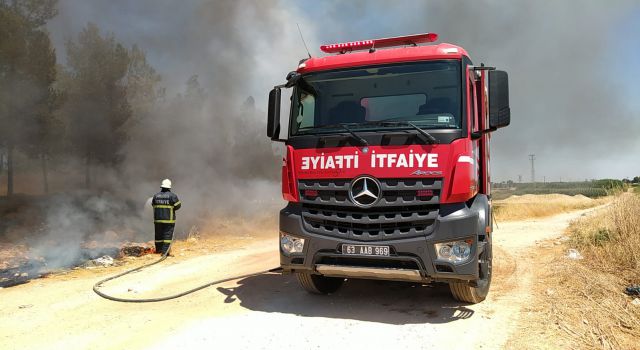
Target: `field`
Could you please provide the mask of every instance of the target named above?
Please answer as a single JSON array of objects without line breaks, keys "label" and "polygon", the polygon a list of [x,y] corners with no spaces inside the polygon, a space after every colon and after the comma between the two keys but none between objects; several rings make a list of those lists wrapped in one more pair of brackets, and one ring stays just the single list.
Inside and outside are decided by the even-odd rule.
[{"label": "field", "polygon": [[493,191],[492,196],[494,199],[501,200],[513,195],[538,194],[562,194],[571,196],[580,195],[592,198],[597,198],[602,197],[625,190],[628,186],[619,180],[603,179],[598,180],[579,182],[559,182],[537,183],[511,183],[493,184]]},{"label": "field", "polygon": [[606,197],[595,198],[590,198],[580,194],[576,195],[554,194],[546,194],[540,195],[527,194],[523,195],[513,195],[505,199],[493,201],[495,218],[498,224],[502,221],[509,221],[540,218],[550,216],[575,210],[591,208],[605,203],[610,199]]}]

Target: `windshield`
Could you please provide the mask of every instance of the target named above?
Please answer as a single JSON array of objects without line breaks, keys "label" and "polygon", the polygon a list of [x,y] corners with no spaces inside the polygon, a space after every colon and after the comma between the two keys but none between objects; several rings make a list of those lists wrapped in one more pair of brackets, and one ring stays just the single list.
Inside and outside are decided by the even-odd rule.
[{"label": "windshield", "polygon": [[294,91],[291,124],[291,135],[318,133],[345,132],[338,124],[347,123],[352,130],[370,130],[408,128],[399,124],[380,124],[375,121],[405,121],[410,122],[423,129],[458,129],[462,128],[461,113],[461,88],[460,61],[434,61],[379,67],[374,67],[308,74],[299,81]]}]

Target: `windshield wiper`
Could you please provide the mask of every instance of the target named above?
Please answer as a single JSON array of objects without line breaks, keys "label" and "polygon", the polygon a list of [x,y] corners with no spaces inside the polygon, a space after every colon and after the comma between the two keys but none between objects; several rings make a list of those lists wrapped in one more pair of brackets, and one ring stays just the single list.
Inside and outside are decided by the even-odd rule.
[{"label": "windshield wiper", "polygon": [[378,121],[372,121],[361,123],[342,123],[325,125],[314,127],[314,129],[321,129],[340,128],[346,131],[350,134],[357,140],[364,145],[368,147],[369,143],[366,140],[355,133],[349,126],[354,126],[377,125],[382,126],[389,125],[404,126],[408,126],[414,129],[423,136],[430,144],[434,144],[439,143],[437,139],[429,133],[411,122],[407,121],[401,121],[382,120]]},{"label": "windshield wiper", "polygon": [[429,133],[411,122],[407,121],[388,121],[382,120],[380,121],[375,121],[369,122],[366,124],[383,126],[386,125],[403,125],[408,126],[418,131],[422,135],[426,138],[429,143],[434,144],[438,143],[437,139]]},{"label": "windshield wiper", "polygon": [[358,135],[351,129],[347,126],[350,125],[360,125],[357,123],[337,123],[339,124],[321,125],[323,126],[314,127],[314,129],[322,129],[337,128],[341,128],[348,132],[350,134],[357,140],[361,143],[366,146],[370,145],[369,144],[365,139]]}]

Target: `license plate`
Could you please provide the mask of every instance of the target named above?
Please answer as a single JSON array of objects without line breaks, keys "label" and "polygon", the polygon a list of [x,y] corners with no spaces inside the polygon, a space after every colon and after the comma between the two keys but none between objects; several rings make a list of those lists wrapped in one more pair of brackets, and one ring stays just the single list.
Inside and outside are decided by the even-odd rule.
[{"label": "license plate", "polygon": [[360,245],[342,244],[342,254],[349,255],[357,255],[380,256],[390,256],[390,246]]}]

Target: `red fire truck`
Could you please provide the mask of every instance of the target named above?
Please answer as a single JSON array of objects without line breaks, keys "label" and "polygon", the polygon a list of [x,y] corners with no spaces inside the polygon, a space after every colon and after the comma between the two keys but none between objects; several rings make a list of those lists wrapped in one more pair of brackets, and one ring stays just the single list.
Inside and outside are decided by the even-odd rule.
[{"label": "red fire truck", "polygon": [[[288,204],[280,213],[280,246],[281,266],[285,272],[295,273],[302,287],[313,293],[328,294],[337,291],[346,280],[355,278],[406,281],[417,283],[444,282],[449,284],[453,298],[474,304],[485,299],[489,290],[492,271],[492,214],[489,161],[491,132],[510,124],[507,73],[488,66],[473,64],[467,52],[461,47],[449,44],[430,44],[438,39],[435,33],[323,45],[320,50],[332,55],[305,58],[286,78],[286,83],[275,87],[269,94],[267,134],[274,141],[284,142],[286,149],[282,169],[282,194]],[[286,126],[286,136],[280,137],[281,110],[290,109]],[[283,91],[292,95],[282,99]]]}]

